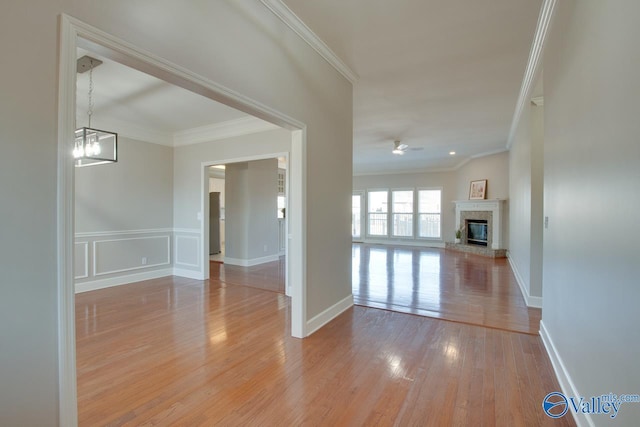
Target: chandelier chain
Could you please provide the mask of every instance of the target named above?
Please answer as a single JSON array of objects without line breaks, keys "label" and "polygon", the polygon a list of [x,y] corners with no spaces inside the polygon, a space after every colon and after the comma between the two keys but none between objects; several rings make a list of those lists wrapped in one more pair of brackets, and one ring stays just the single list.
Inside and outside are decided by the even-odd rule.
[{"label": "chandelier chain", "polygon": [[93,112],[93,101],[92,97],[93,89],[93,77],[92,79],[93,71],[93,61],[90,61],[89,80],[88,103],[88,127],[91,128],[91,120]]}]

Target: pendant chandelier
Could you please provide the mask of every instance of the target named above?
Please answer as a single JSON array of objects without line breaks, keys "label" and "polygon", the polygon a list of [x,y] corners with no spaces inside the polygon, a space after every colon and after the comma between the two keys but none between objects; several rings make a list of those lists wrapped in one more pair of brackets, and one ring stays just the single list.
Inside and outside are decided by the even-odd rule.
[{"label": "pendant chandelier", "polygon": [[85,55],[78,60],[77,67],[78,73],[89,71],[88,108],[87,114],[88,116],[88,126],[77,129],[75,133],[75,142],[73,152],[76,167],[82,167],[117,162],[117,134],[112,132],[95,129],[91,127],[91,121],[93,113],[93,69],[103,62],[96,59]]}]

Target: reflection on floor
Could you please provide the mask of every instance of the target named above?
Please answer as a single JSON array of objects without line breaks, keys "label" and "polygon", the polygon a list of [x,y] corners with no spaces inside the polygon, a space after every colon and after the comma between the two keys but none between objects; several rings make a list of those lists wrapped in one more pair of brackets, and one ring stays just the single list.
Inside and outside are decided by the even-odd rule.
[{"label": "reflection on floor", "polygon": [[[554,420],[545,415],[540,404],[549,391],[560,390],[540,337],[358,306],[351,308],[305,340],[290,337],[290,300],[284,295],[251,287],[226,284],[215,279],[201,281],[171,276],[137,283],[82,293],[76,296],[76,319],[79,426],[458,426],[575,426],[570,415]],[[226,278],[232,275],[225,267]]]},{"label": "reflection on floor", "polygon": [[210,276],[211,280],[216,280],[226,284],[246,286],[281,293],[285,293],[286,257],[282,255],[279,260],[250,267],[244,267],[219,263],[214,261],[210,262]]},{"label": "reflection on floor", "polygon": [[222,242],[221,245],[221,250],[220,252],[216,254],[210,255],[210,261],[218,262],[219,263],[223,263],[224,261],[225,251],[224,242]]},{"label": "reflection on floor", "polygon": [[353,270],[352,285],[355,304],[432,317],[513,331],[534,334],[538,334],[541,309],[527,308],[515,278],[506,259],[495,259],[434,248],[421,248],[380,245],[353,244],[352,252]]}]

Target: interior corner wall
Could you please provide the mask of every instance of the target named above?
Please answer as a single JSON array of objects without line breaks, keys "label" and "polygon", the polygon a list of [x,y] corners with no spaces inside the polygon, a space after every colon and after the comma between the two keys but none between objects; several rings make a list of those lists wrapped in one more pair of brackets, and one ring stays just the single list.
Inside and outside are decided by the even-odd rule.
[{"label": "interior corner wall", "polygon": [[[507,199],[509,198],[509,152],[505,151],[500,153],[474,158],[462,166],[456,171],[457,185],[457,191],[456,200],[469,200],[470,181],[486,179],[487,181],[486,199]],[[510,240],[510,232],[509,228],[510,216],[510,201],[507,200],[504,211],[504,218],[502,221],[502,240],[506,246]]]},{"label": "interior corner wall", "polygon": [[506,151],[500,153],[474,158],[462,166],[456,171],[457,181],[457,191],[456,200],[469,200],[470,181],[487,179],[487,190],[485,195],[486,199],[507,199],[509,196],[509,153]]},{"label": "interior corner wall", "polygon": [[530,279],[531,273],[531,170],[532,155],[531,150],[532,145],[531,114],[531,103],[526,103],[523,108],[520,120],[510,147],[509,156],[509,232],[509,248],[508,255],[513,270],[523,292],[526,301],[531,293]]},{"label": "interior corner wall", "polygon": [[[176,259],[177,268],[187,271],[199,270],[202,258],[200,236],[201,221],[197,218],[201,211],[202,195],[202,173],[203,163],[214,164],[236,159],[265,156],[289,152],[291,148],[291,132],[285,129],[275,129],[267,131],[234,137],[203,143],[176,147],[174,151],[174,226],[177,238],[182,240],[185,250],[177,248]],[[240,189],[226,187],[240,184],[236,179],[238,163],[225,171],[225,257],[244,259],[249,259],[248,247],[244,243],[239,246],[239,242],[247,242],[249,230],[238,226],[249,222],[247,205],[249,201],[241,198]],[[230,241],[231,234],[237,237]],[[278,180],[273,179],[275,186]],[[242,217],[241,223],[236,221]],[[276,212],[275,205],[272,212]],[[249,163],[244,162],[247,168]],[[274,205],[276,200],[274,195]]]},{"label": "interior corner wall", "polygon": [[225,186],[225,192],[228,196],[226,211],[228,218],[225,224],[225,233],[227,237],[225,251],[225,263],[248,266],[259,264],[278,257],[279,251],[277,208],[277,180],[278,162],[276,158],[229,164],[226,169]]},{"label": "interior corner wall", "polygon": [[[549,352],[556,364],[561,382],[569,393],[587,398],[610,393],[640,393],[640,370],[637,365],[640,348],[640,323],[637,243],[640,239],[640,228],[634,225],[634,214],[640,211],[640,169],[637,164],[640,156],[638,108],[640,64],[637,45],[640,35],[637,19],[640,14],[640,1],[567,0],[557,3],[552,29],[544,53],[544,208],[550,224],[544,232],[542,329],[547,338]],[[590,425],[637,425],[640,415],[640,403],[623,403],[615,419],[605,415],[591,415]],[[588,420],[581,414],[578,419],[586,426]]]},{"label": "interior corner wall", "polygon": [[[0,210],[2,241],[11,243],[0,246],[0,271],[4,272],[0,291],[0,331],[1,353],[0,425],[58,425],[59,401],[68,407],[66,396],[61,396],[58,387],[58,351],[64,337],[59,335],[59,299],[57,283],[60,271],[57,233],[58,203],[64,199],[58,194],[58,98],[60,14],[66,14],[128,43],[296,120],[306,126],[304,151],[305,247],[307,301],[306,319],[311,318],[350,294],[350,207],[353,125],[352,84],[263,4],[255,1],[178,2],[144,3],[119,0],[107,2],[80,0],[35,0],[27,2],[4,2],[0,16],[0,54],[12,60],[3,62],[0,84],[0,139],[3,143],[3,154],[0,158],[0,192],[3,198]],[[198,221],[190,204],[173,222],[179,226],[192,227]]]},{"label": "interior corner wall", "polygon": [[249,247],[248,243],[249,235],[250,198],[249,189],[249,162],[239,162],[226,165],[225,174],[225,194],[227,195],[225,212],[226,216],[225,223],[225,235],[227,238],[225,245],[225,257],[233,259],[246,260],[249,258]]},{"label": "interior corner wall", "polygon": [[154,271],[163,270],[168,274],[172,264],[171,253],[173,214],[173,148],[161,145],[120,137],[118,143],[118,162],[75,169],[75,283],[78,291],[135,281],[158,276]]}]

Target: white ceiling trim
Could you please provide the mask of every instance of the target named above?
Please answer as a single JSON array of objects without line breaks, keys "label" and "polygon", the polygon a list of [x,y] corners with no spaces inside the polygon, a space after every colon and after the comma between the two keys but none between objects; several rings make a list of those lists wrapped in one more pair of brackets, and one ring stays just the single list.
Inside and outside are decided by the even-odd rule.
[{"label": "white ceiling trim", "polygon": [[143,127],[127,122],[111,119],[105,120],[103,119],[100,121],[101,125],[97,128],[101,128],[113,130],[120,136],[145,142],[168,146],[173,146],[173,134],[170,132],[165,132]]},{"label": "white ceiling trim", "polygon": [[267,131],[280,128],[276,125],[251,116],[190,129],[178,132],[173,135],[173,146],[175,147],[219,140],[232,137]]},{"label": "white ceiling trim", "polygon": [[446,168],[437,168],[415,169],[407,169],[378,172],[354,172],[352,176],[367,176],[390,175],[418,174],[433,173],[439,173],[454,172],[458,170],[463,166],[475,159],[493,155],[503,153],[509,151],[505,148],[496,150],[476,154],[465,158],[461,162],[454,166]]},{"label": "white ceiling trim", "polygon": [[531,99],[531,101],[534,105],[539,106],[543,106],[544,104],[544,98],[543,96],[539,96]]},{"label": "white ceiling trim", "polygon": [[286,4],[279,0],[261,0],[261,2],[315,50],[331,65],[347,79],[353,85],[358,79],[358,75],[335,54]]},{"label": "white ceiling trim", "polygon": [[530,53],[515,111],[507,141],[507,149],[509,149],[513,141],[522,112],[525,106],[530,100],[532,92],[535,86],[537,76],[542,64],[542,54],[546,38],[549,32],[550,24],[555,10],[556,0],[544,0],[538,20],[533,42]]}]

